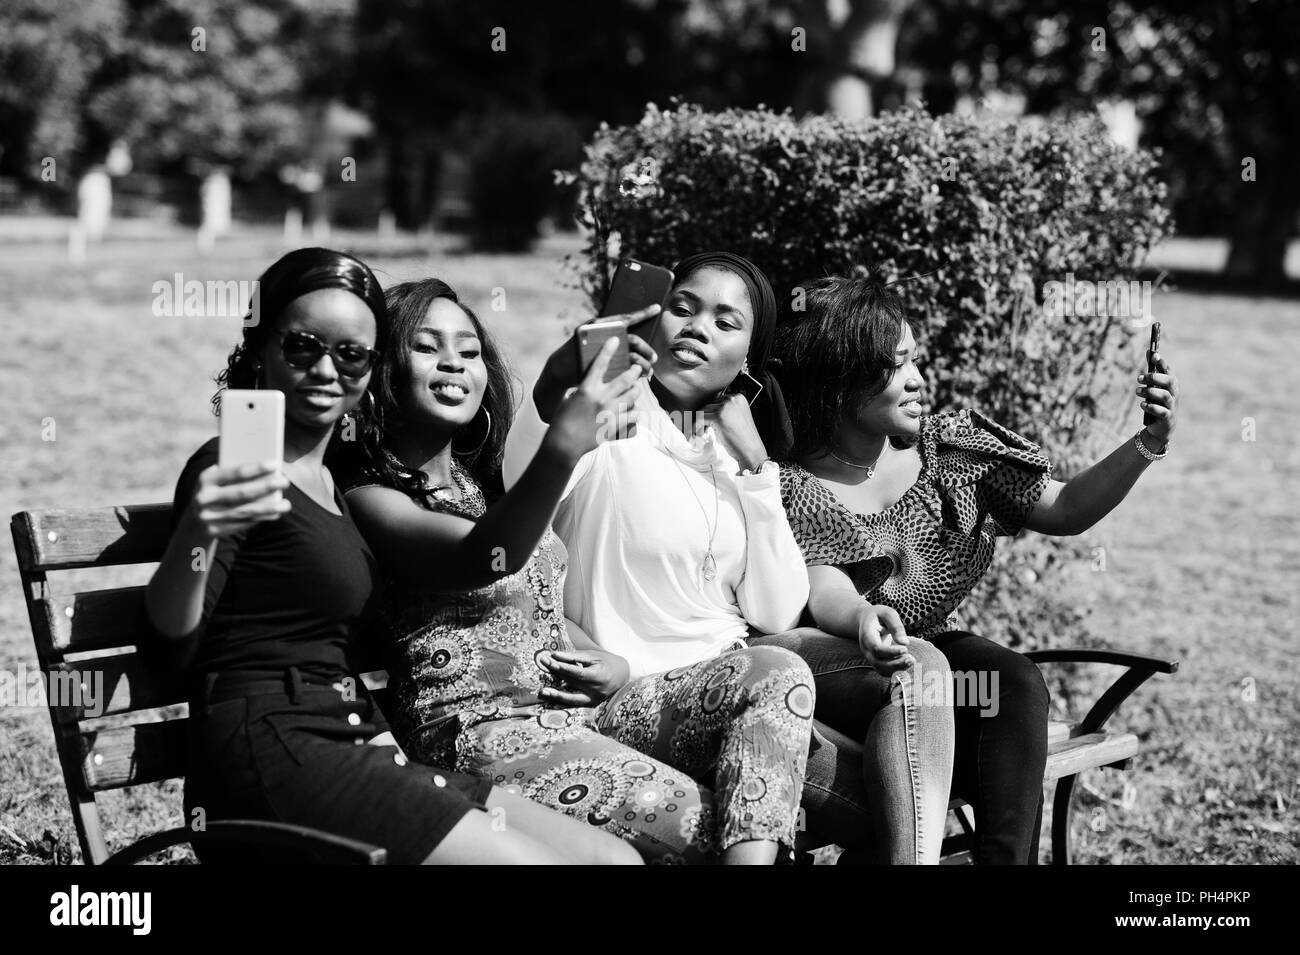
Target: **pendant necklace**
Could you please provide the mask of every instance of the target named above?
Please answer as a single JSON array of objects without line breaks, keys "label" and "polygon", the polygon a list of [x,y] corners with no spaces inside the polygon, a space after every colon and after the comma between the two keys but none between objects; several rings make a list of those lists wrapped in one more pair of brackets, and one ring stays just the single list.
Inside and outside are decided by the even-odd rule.
[{"label": "pendant necklace", "polygon": [[[717,489],[716,472],[714,466],[710,466],[709,470],[713,485],[715,504],[715,508],[713,520],[710,530],[706,554],[699,571],[706,582],[711,582],[717,577],[717,566],[713,551],[713,545],[718,525],[718,513],[719,497]],[[699,507],[706,523],[706,528],[710,528],[707,512],[695,491],[690,484],[689,479],[678,461],[670,452],[669,457],[678,469],[687,485],[689,491]]]},{"label": "pendant necklace", "polygon": [[879,462],[881,456],[883,456],[884,448],[882,447],[880,454],[878,454],[876,460],[869,465],[864,465],[849,461],[841,457],[831,448],[827,449],[829,454],[836,460],[845,465],[857,469],[866,471],[865,478],[869,480],[874,476],[874,468]]}]

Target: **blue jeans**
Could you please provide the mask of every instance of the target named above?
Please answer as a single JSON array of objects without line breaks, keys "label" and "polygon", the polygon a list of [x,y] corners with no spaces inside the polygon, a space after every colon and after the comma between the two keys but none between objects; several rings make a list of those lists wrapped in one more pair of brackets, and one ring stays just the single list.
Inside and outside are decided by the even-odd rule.
[{"label": "blue jeans", "polygon": [[[781,646],[800,655],[813,673],[817,692],[813,741],[807,764],[802,805],[806,815],[806,835],[813,845],[835,844],[846,850],[840,863],[937,864],[944,832],[954,756],[953,707],[919,691],[926,684],[882,676],[869,665],[855,642],[808,626],[778,634],[751,637],[750,646]],[[912,674],[934,674],[933,680],[951,680],[946,657],[928,642],[913,638],[908,646],[918,665]]]}]

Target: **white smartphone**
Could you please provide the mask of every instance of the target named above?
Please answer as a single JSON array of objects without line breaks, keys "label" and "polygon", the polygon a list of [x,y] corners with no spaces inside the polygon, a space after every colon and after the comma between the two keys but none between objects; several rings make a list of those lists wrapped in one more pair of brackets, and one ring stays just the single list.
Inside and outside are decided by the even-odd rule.
[{"label": "white smartphone", "polygon": [[[283,458],[285,402],[283,393],[278,390],[246,390],[234,389],[223,392],[221,403],[219,447],[219,464],[222,468],[273,461],[277,463],[277,471]],[[275,491],[275,498],[280,498],[280,491]]]}]

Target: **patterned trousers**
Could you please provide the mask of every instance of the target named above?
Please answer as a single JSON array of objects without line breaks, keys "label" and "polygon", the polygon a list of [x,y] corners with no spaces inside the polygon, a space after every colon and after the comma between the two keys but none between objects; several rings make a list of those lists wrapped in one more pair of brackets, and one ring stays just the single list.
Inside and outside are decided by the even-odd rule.
[{"label": "patterned trousers", "polygon": [[736,649],[694,665],[633,680],[595,709],[542,709],[538,714],[484,722],[461,729],[456,741],[458,771],[486,776],[496,785],[623,837],[652,862],[710,862],[731,845],[750,840],[771,840],[793,846],[816,697],[809,667],[795,654],[777,646]]}]

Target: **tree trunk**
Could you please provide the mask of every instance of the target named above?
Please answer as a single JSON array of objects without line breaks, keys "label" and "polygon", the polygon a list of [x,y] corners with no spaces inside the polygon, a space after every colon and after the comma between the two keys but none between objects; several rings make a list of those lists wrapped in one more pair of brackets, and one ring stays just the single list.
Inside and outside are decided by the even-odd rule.
[{"label": "tree trunk", "polygon": [[1260,286],[1275,286],[1285,282],[1285,259],[1300,210],[1300,179],[1295,170],[1294,157],[1300,148],[1300,137],[1291,125],[1272,149],[1255,152],[1257,181],[1240,183],[1242,200],[1230,231],[1230,252],[1224,272],[1226,277]]},{"label": "tree trunk", "polygon": [[828,80],[826,97],[827,107],[834,114],[846,119],[864,119],[873,114],[877,97],[874,90],[893,76],[896,66],[895,56],[900,23],[914,0],[844,0],[848,6],[848,15],[838,27],[834,49],[833,73]]}]

